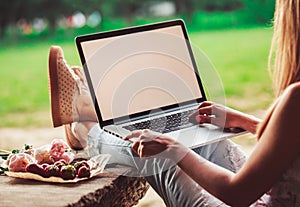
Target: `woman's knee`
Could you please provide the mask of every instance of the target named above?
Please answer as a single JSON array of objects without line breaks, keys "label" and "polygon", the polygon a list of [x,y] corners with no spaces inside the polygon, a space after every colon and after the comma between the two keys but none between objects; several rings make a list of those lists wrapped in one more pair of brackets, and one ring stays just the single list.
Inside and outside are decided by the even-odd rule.
[{"label": "woman's knee", "polygon": [[194,151],[206,159],[212,162],[233,172],[235,172],[239,170],[242,166],[246,160],[246,158],[245,153],[241,150],[239,146],[229,140],[224,140],[219,142],[218,142],[199,148],[194,149]]}]

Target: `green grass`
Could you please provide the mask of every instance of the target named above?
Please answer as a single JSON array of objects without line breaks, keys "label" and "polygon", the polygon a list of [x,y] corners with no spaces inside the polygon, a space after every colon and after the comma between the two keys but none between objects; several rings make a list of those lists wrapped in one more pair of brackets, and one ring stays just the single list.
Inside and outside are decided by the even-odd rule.
[{"label": "green grass", "polygon": [[[229,105],[236,105],[239,109],[250,111],[260,107],[265,108],[270,102],[271,93],[270,80],[267,70],[267,59],[272,33],[271,29],[261,28],[256,28],[252,29],[242,29],[199,32],[194,32],[189,35],[193,44],[205,52],[215,66],[222,80]],[[27,43],[20,45],[7,46],[0,48],[0,85],[1,89],[0,96],[0,112],[1,120],[0,127],[11,126],[17,127],[32,126],[43,126],[47,125],[50,119],[49,113],[50,109],[49,103],[47,66],[48,54],[50,45],[55,44],[61,45],[64,50],[67,61],[71,65],[81,65],[73,39],[63,40]],[[235,99],[244,100],[248,99],[251,104],[240,105],[243,101],[234,101]]]},{"label": "green grass", "polygon": [[[220,31],[216,31],[193,33],[190,36],[193,44],[202,49],[211,60],[220,76],[223,82],[223,86],[228,100],[228,105],[234,106],[241,110],[250,111],[260,108],[266,108],[272,100],[272,89],[270,76],[267,68],[268,56],[272,34],[272,30],[269,28],[254,28],[252,29],[241,29]],[[231,103],[231,99],[239,99],[242,101]],[[245,100],[243,104],[241,103]]]},{"label": "green grass", "polygon": [[[0,72],[0,85],[1,89],[0,96],[0,111],[1,121],[0,126],[15,126],[44,125],[46,122],[40,123],[40,120],[35,118],[35,114],[45,111],[49,111],[48,77],[48,73],[47,69],[48,65],[48,58],[49,46],[56,43],[49,43],[31,43],[24,45],[2,48],[0,50],[0,63],[1,67]],[[67,59],[73,64],[80,64],[76,51],[75,45],[71,42],[61,44],[65,51]]]}]

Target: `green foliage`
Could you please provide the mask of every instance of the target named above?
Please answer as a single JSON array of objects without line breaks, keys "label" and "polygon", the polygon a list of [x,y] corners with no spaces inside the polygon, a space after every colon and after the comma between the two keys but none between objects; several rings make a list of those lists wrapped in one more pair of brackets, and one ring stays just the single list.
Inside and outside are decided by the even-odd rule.
[{"label": "green foliage", "polygon": [[200,10],[210,12],[220,11],[224,11],[228,12],[231,11],[235,11],[242,8],[243,7],[243,3],[242,0],[221,0],[215,1],[207,0],[203,0],[201,1],[197,1],[198,3],[198,8],[199,6]]},{"label": "green foliage", "polygon": [[[114,20],[123,19],[126,26],[130,26],[134,25],[137,19],[161,19],[152,15],[148,10],[151,5],[161,3],[159,0],[145,0],[141,1],[137,0],[57,0],[11,0],[9,1],[0,1],[0,38],[3,39],[7,32],[9,26],[14,25],[20,18],[24,18],[28,20],[38,17],[48,20],[48,32],[40,35],[50,34],[54,35],[58,26],[57,22],[63,17],[67,17],[77,11],[80,11],[86,14],[90,14],[95,11],[99,11],[105,21],[104,24],[110,22],[114,25],[111,27],[115,29]],[[269,23],[272,18],[275,4],[275,0],[220,0],[216,1],[208,0],[168,0],[175,5],[176,11],[175,16],[183,17],[189,25],[194,22],[204,24],[207,18],[225,18],[225,20],[217,19],[216,25],[220,25],[223,21],[224,23],[222,27],[239,25],[244,24],[244,25],[263,24]],[[101,27],[104,28],[109,28],[108,24]],[[224,12],[224,16],[219,14]],[[120,21],[115,24],[123,23]],[[218,12],[213,14],[210,12]],[[219,26],[214,28],[221,28]]]},{"label": "green foliage", "polygon": [[275,6],[275,0],[243,0],[245,9],[243,10],[246,16],[248,21],[251,22],[251,20],[258,23],[263,24],[270,23],[270,20],[273,18]]},{"label": "green foliage", "polygon": [[194,15],[193,20],[191,24],[188,24],[189,28],[193,31],[206,30],[225,29],[232,28],[236,28],[245,26],[245,23],[241,21],[240,14],[237,12],[232,13],[216,12],[212,13],[202,12],[196,12]]}]

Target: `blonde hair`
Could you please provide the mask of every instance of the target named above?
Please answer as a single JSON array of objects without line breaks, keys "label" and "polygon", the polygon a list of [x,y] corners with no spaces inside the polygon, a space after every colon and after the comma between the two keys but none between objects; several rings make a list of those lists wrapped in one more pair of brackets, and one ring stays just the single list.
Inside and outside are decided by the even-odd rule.
[{"label": "blonde hair", "polygon": [[[299,60],[300,50],[300,0],[276,0],[276,7],[274,15],[274,32],[273,36],[272,43],[269,55],[269,69],[273,77],[273,85],[276,97],[278,98],[287,87],[291,84],[295,82],[300,81],[300,64]],[[265,119],[261,125],[258,131],[258,137],[261,136],[272,114],[273,110],[277,103],[277,101],[275,101],[268,113]]]},{"label": "blonde hair", "polygon": [[[276,97],[280,96],[287,86],[291,84],[300,80],[300,70],[299,57],[300,43],[299,45],[300,37],[300,0],[276,0],[276,8],[274,18],[274,31],[270,53],[269,58],[269,69],[273,75],[273,81],[275,93]],[[274,63],[272,60],[274,54],[275,56]]]}]

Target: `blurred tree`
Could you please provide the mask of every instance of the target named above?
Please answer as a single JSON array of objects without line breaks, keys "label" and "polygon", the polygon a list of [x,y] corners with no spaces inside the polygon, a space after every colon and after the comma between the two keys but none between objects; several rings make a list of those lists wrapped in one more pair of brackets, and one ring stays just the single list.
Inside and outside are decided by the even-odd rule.
[{"label": "blurred tree", "polygon": [[11,21],[11,16],[9,15],[13,12],[8,11],[10,10],[11,2],[5,1],[0,1],[0,37],[3,38],[4,38],[5,34],[5,32],[8,26],[10,21]]},{"label": "blurred tree", "polygon": [[219,11],[234,11],[242,8],[243,6],[243,1],[241,0],[220,0],[216,1],[206,0],[201,0],[201,4],[199,1],[200,9],[202,10],[210,12]]},{"label": "blurred tree", "polygon": [[116,8],[121,8],[121,16],[123,16],[126,20],[129,25],[133,24],[132,23],[133,18],[138,8],[139,2],[141,2],[142,1],[128,0],[120,0],[116,6]]},{"label": "blurred tree", "polygon": [[57,18],[61,16],[62,14],[66,14],[70,13],[70,3],[66,0],[25,0],[27,1],[21,0],[11,0],[9,1],[0,1],[0,22],[1,38],[3,38],[5,34],[7,27],[11,24],[15,24],[18,20],[22,18],[30,20],[36,17],[42,17],[48,20],[50,29],[53,33],[55,31],[56,23]]},{"label": "blurred tree", "polygon": [[49,26],[51,33],[55,32],[57,24],[57,20],[63,16],[67,16],[71,15],[75,11],[82,11],[88,13],[96,10],[100,11],[101,7],[101,1],[97,0],[84,0],[86,1],[78,0],[25,0],[12,0],[8,1],[0,1],[0,37],[3,38],[5,34],[6,28],[11,24],[15,24],[21,17],[27,20],[31,20],[36,17],[40,17],[44,18],[48,20]]},{"label": "blurred tree", "polygon": [[[128,25],[133,25],[133,19],[147,10],[147,5],[159,4],[162,0],[83,0],[18,0],[2,0],[0,3],[0,37],[3,38],[9,25],[15,24],[20,18],[31,20],[36,17],[41,17],[48,20],[50,30],[53,34],[56,29],[58,19],[71,15],[76,11],[81,11],[88,15],[95,11],[108,18],[115,17],[119,17],[124,18]],[[259,23],[267,23],[273,16],[275,0],[220,0],[216,1],[208,0],[164,0],[174,3],[176,10],[176,14],[184,16],[187,21],[191,21],[196,11],[199,10],[211,12],[218,11],[233,11],[244,8],[247,20],[251,21],[255,21]]]},{"label": "blurred tree", "polygon": [[57,24],[57,19],[61,18],[63,16],[67,16],[71,15],[73,11],[71,2],[67,0],[39,0],[39,3],[36,8],[35,14],[39,17],[41,17],[47,19],[49,23],[50,32],[53,34],[55,32]]},{"label": "blurred tree", "polygon": [[133,20],[137,15],[142,13],[146,13],[147,7],[148,6],[156,2],[161,2],[161,0],[145,0],[141,1],[137,0],[104,0],[104,2],[102,6],[104,15],[111,17],[123,17],[128,25],[132,25],[133,24]]},{"label": "blurred tree", "polygon": [[22,0],[11,0],[9,1],[0,1],[0,37],[3,38],[4,38],[6,30],[10,24],[11,24],[15,23],[18,19],[22,17],[26,11],[24,10],[24,6],[25,6],[27,2]]},{"label": "blurred tree", "polygon": [[129,26],[130,25],[131,25],[133,21],[133,18],[138,10],[141,6],[142,3],[143,5],[143,1],[133,0],[107,0],[108,2],[113,3],[113,11],[114,15],[123,17]]},{"label": "blurred tree", "polygon": [[177,14],[182,15],[186,17],[188,21],[191,21],[195,11],[199,10],[211,12],[218,11],[232,11],[237,10],[243,7],[243,3],[242,0],[220,0],[216,1],[208,0],[184,0],[186,1],[178,0],[172,0],[176,6]]},{"label": "blurred tree", "polygon": [[264,24],[269,22],[273,17],[275,6],[275,0],[243,0],[245,8],[246,12],[247,11],[249,18],[254,18],[254,20],[258,23]]},{"label": "blurred tree", "polygon": [[185,16],[187,19],[187,21],[191,21],[194,13],[197,9],[198,5],[199,7],[200,1],[198,0],[184,0],[186,1],[178,0],[173,0],[174,3],[176,7],[176,13]]},{"label": "blurred tree", "polygon": [[73,12],[78,11],[80,11],[87,14],[91,14],[92,12],[97,11],[101,13],[102,13],[102,8],[105,1],[103,0],[84,0],[86,1],[78,0],[65,0],[66,4],[69,5],[69,6]]}]

